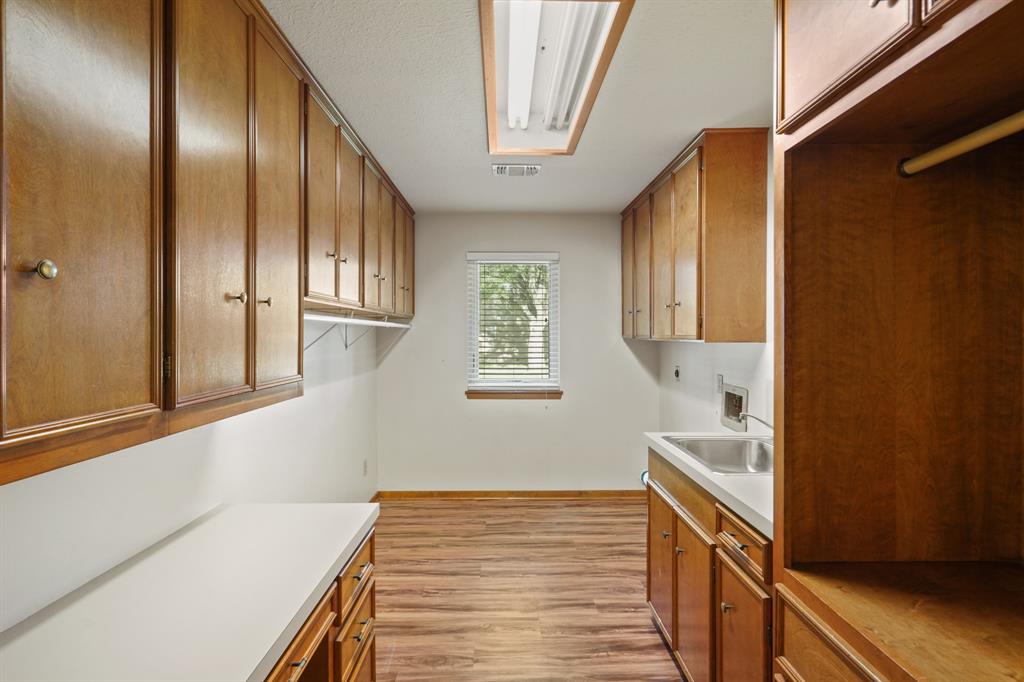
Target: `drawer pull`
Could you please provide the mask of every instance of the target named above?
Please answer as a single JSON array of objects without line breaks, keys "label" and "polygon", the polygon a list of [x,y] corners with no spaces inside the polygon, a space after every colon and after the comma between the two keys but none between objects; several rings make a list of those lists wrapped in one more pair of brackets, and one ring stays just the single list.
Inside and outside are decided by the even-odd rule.
[{"label": "drawer pull", "polygon": [[371,617],[367,619],[360,622],[360,625],[364,626],[362,630],[357,634],[353,636],[353,639],[358,642],[363,642],[364,638],[372,628],[374,619]]},{"label": "drawer pull", "polygon": [[732,538],[735,542],[738,548],[742,551],[748,549],[749,545],[742,543],[737,540],[737,534],[729,531],[725,531],[726,534]]},{"label": "drawer pull", "polygon": [[685,549],[677,546],[676,548],[675,546],[675,551],[676,555],[681,555],[685,553]]},{"label": "drawer pull", "polygon": [[300,661],[296,661],[289,664],[289,667],[293,669],[292,674],[288,677],[288,682],[294,682],[299,679],[308,660],[308,657],[303,657]]},{"label": "drawer pull", "polygon": [[662,538],[668,538],[672,535],[670,531],[661,531],[661,534]]},{"label": "drawer pull", "polygon": [[727,613],[735,609],[735,605],[731,603],[723,601],[720,605],[720,610],[721,608],[722,613]]},{"label": "drawer pull", "polygon": [[361,572],[352,577],[354,581],[361,581],[365,576],[367,572],[366,569],[372,565],[369,561],[360,566]]}]

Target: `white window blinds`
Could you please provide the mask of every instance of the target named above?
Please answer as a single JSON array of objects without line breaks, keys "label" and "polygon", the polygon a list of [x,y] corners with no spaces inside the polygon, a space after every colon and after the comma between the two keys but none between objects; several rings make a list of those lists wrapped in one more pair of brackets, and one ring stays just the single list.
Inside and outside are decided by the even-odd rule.
[{"label": "white window blinds", "polygon": [[467,378],[469,386],[476,389],[531,389],[545,390],[559,386],[559,253],[491,253],[469,252],[467,256],[468,334]]}]

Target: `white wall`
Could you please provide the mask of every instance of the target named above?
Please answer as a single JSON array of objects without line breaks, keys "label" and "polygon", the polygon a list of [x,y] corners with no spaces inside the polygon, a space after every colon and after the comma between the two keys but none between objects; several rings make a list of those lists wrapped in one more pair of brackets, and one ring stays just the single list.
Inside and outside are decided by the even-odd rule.
[{"label": "white wall", "polygon": [[[0,631],[181,527],[222,502],[267,501],[366,501],[376,492],[376,347],[373,331],[346,351],[338,327],[305,353],[305,396],[0,487]],[[307,345],[329,326],[321,323],[307,323],[305,333]]]},{"label": "white wall", "polygon": [[[657,350],[654,345],[620,339],[620,220],[616,215],[522,214],[431,214],[417,216],[416,261],[417,304],[414,325],[383,359],[379,367],[378,408],[379,481],[381,490],[594,489],[637,489],[647,455],[641,434],[658,428]],[[466,251],[560,251],[561,369],[564,397],[560,400],[467,400],[466,391]]]},{"label": "white wall", "polygon": [[[774,371],[773,344],[774,318],[774,273],[773,218],[774,197],[772,149],[769,141],[767,196],[767,266],[766,270],[767,324],[766,344],[705,344],[690,342],[659,342],[660,431],[698,431],[731,432],[719,423],[721,394],[716,393],[715,374],[724,374],[724,382],[749,388],[749,412],[774,423],[773,407]],[[751,434],[765,434],[771,432],[751,420],[748,427]],[[678,380],[673,376],[676,365],[681,372]]]}]

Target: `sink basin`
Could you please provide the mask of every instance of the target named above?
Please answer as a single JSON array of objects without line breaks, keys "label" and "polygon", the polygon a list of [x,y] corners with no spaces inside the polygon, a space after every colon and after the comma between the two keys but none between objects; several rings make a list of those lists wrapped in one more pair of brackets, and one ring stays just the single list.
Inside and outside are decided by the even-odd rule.
[{"label": "sink basin", "polygon": [[670,437],[666,436],[665,440],[700,461],[713,471],[723,474],[772,474],[774,469],[773,445],[770,439],[760,438],[700,438]]}]

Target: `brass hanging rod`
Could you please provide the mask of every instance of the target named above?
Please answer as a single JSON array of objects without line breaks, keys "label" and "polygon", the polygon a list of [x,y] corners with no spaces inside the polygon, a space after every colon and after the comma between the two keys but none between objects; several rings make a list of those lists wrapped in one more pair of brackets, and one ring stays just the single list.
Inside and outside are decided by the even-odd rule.
[{"label": "brass hanging rod", "polygon": [[902,160],[898,166],[900,174],[904,177],[908,177],[951,159],[1016,133],[1024,130],[1024,110],[920,155]]}]

